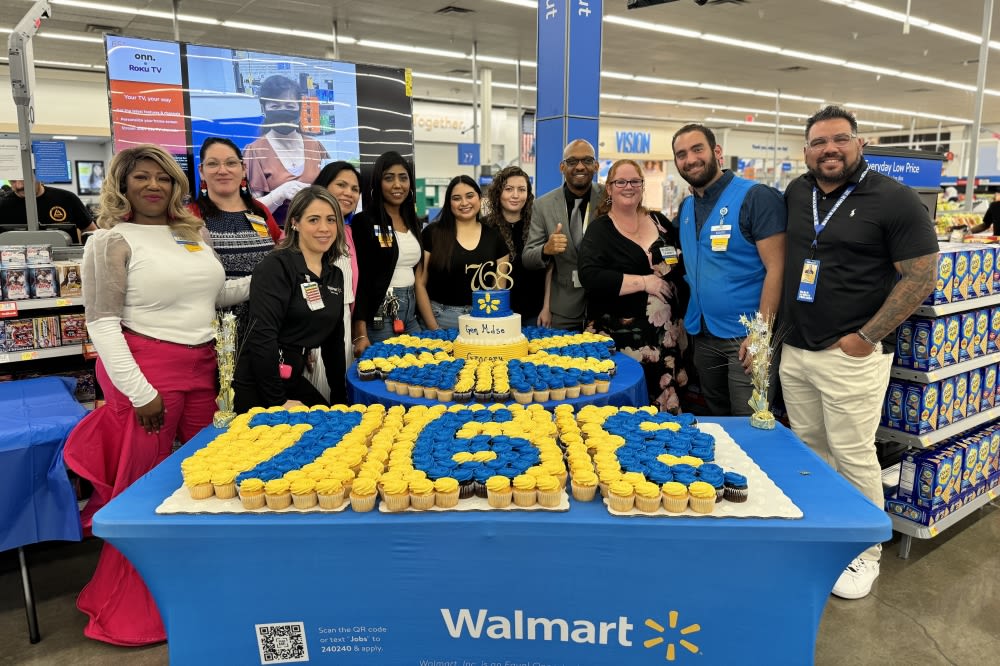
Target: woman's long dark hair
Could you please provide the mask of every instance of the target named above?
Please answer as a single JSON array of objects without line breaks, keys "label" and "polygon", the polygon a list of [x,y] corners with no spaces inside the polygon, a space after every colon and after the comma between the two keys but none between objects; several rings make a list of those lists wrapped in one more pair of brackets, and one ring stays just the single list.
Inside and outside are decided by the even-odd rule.
[{"label": "woman's long dark hair", "polygon": [[[210,137],[201,144],[199,157],[200,163],[204,162],[207,149],[216,144],[222,144],[233,150],[242,165],[244,156],[234,142],[227,138],[219,137]],[[220,214],[220,210],[210,197],[206,187],[198,196],[195,202],[203,219],[209,216],[214,216]],[[240,191],[240,197],[246,206],[248,210],[266,219],[268,215],[267,209],[254,199],[248,188],[244,187],[241,182]]]},{"label": "woman's long dark hair", "polygon": [[517,166],[512,165],[504,168],[496,174],[487,192],[487,198],[489,211],[487,215],[482,218],[483,224],[496,228],[507,246],[510,254],[510,260],[513,261],[517,254],[514,241],[512,237],[512,225],[508,223],[504,217],[500,197],[509,179],[513,177],[523,177],[527,185],[527,194],[525,202],[520,214],[523,221],[522,246],[526,242],[530,225],[534,196],[530,178],[524,170]]},{"label": "woman's long dark hair", "polygon": [[462,184],[470,186],[482,198],[481,188],[474,179],[466,175],[459,175],[450,181],[443,199],[440,216],[430,227],[433,238],[430,264],[441,271],[447,270],[456,244],[457,225],[451,202],[451,196],[457,185]]},{"label": "woman's long dark hair", "polygon": [[382,187],[382,179],[385,173],[391,166],[402,165],[409,176],[409,193],[399,208],[400,214],[407,227],[415,236],[419,245],[421,241],[421,226],[416,215],[415,203],[416,199],[414,170],[411,162],[407,161],[397,151],[389,151],[379,156],[374,163],[371,178],[370,196],[365,208],[372,217],[373,223],[377,224],[382,238],[392,235],[392,221],[388,213],[385,209]]}]

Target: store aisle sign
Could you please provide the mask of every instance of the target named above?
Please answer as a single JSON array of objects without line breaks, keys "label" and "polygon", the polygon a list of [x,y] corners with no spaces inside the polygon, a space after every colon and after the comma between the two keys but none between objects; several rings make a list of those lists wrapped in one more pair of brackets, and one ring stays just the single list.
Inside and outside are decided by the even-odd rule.
[{"label": "store aisle sign", "polygon": [[461,143],[457,145],[458,153],[458,165],[478,165],[480,162],[480,145],[475,143]]},{"label": "store aisle sign", "polygon": [[618,153],[645,154],[651,152],[651,133],[647,132],[631,131],[618,131],[616,134],[616,145]]},{"label": "store aisle sign", "polygon": [[938,188],[940,184],[942,164],[941,160],[907,157],[875,155],[865,155],[865,159],[872,170],[892,178],[910,187],[923,188]]}]

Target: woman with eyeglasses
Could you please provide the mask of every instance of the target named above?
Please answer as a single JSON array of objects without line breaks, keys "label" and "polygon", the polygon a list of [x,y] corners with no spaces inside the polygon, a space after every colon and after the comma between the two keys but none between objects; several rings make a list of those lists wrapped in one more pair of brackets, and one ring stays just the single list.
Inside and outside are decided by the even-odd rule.
[{"label": "woman with eyeglasses", "polygon": [[534,197],[528,174],[516,166],[509,166],[498,172],[488,190],[487,195],[488,212],[483,219],[483,225],[497,230],[506,244],[512,267],[513,285],[510,289],[511,308],[515,312],[521,314],[523,326],[550,325],[551,319],[548,308],[549,282],[546,270],[530,270],[524,266],[522,257],[530,226]]},{"label": "woman with eyeglasses", "polygon": [[261,200],[274,214],[279,223],[283,222],[287,205],[297,192],[313,183],[320,170],[320,165],[329,159],[327,151],[319,141],[302,133],[300,126],[301,106],[304,95],[296,82],[279,73],[265,79],[260,86],[259,97],[263,119],[261,136],[246,147],[247,177],[251,190],[260,195]]},{"label": "woman with eyeglasses", "polygon": [[496,229],[480,224],[481,188],[471,177],[463,175],[452,179],[447,187],[439,220],[424,229],[423,240],[425,268],[417,285],[417,295],[421,316],[430,330],[457,328],[459,315],[471,313],[472,291],[483,287],[471,285],[481,265],[490,271],[499,272],[498,266],[509,259],[507,246]]},{"label": "woman with eyeglasses", "polygon": [[371,187],[364,211],[355,215],[351,226],[358,257],[359,283],[353,318],[352,343],[355,356],[359,356],[370,345],[398,334],[419,332],[421,327],[417,319],[417,304],[415,286],[423,269],[422,262],[421,228],[416,213],[415,202],[416,198],[412,164],[395,151],[389,151],[376,158],[371,176]]},{"label": "woman with eyeglasses", "polygon": [[682,320],[690,291],[683,278],[684,269],[675,232],[667,219],[658,212],[647,210],[643,205],[644,180],[642,169],[634,160],[616,161],[610,168],[605,186],[607,195],[598,208],[599,217],[589,225],[580,249],[579,275],[588,297],[587,329],[612,336],[619,350],[642,363],[650,402],[664,411],[680,412],[679,390],[687,384],[685,356],[688,346]]}]

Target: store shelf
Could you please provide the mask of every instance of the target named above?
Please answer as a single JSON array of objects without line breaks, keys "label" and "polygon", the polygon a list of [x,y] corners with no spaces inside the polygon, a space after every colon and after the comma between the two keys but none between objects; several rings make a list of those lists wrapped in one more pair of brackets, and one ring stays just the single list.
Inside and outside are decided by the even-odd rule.
[{"label": "store shelf", "polygon": [[67,356],[79,356],[83,353],[81,344],[75,344],[73,345],[67,345],[45,349],[22,350],[0,353],[0,363],[12,363]]},{"label": "store shelf", "polygon": [[1000,362],[1000,352],[989,354],[956,364],[950,365],[930,371],[921,371],[894,365],[891,370],[891,377],[898,379],[927,383],[953,376],[965,372]]},{"label": "store shelf", "polygon": [[10,306],[12,303],[18,312],[30,310],[58,308],[62,307],[83,306],[83,297],[68,297],[66,298],[50,298],[32,299],[12,301],[3,301],[3,305]]},{"label": "store shelf", "polygon": [[914,315],[929,317],[935,317],[967,311],[1000,304],[1000,293],[987,296],[931,306],[927,305],[923,305],[919,307],[914,311]]},{"label": "store shelf", "polygon": [[916,448],[926,448],[1000,417],[1000,406],[996,406],[986,411],[978,413],[947,426],[922,435],[907,433],[881,426],[877,430],[876,436],[877,440],[898,442]]},{"label": "store shelf", "polygon": [[893,529],[904,536],[900,544],[899,557],[903,559],[908,558],[912,538],[927,539],[932,538],[998,497],[997,489],[991,489],[976,497],[944,518],[930,526],[922,525],[892,513],[888,514],[892,523]]}]

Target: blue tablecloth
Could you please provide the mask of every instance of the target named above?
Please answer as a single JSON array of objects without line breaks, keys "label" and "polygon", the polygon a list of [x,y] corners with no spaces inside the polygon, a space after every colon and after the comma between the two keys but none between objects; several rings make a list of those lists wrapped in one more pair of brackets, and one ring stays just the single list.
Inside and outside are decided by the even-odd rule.
[{"label": "blue tablecloth", "polygon": [[493,512],[285,514],[157,515],[154,509],[181,484],[180,461],[211,440],[218,432],[210,427],[95,515],[94,530],[121,550],[139,569],[156,599],[167,628],[171,663],[262,663],[261,656],[304,645],[310,662],[337,665],[406,664],[662,664],[671,653],[678,664],[812,664],[819,620],[837,575],[862,549],[891,535],[890,519],[781,426],[775,431],[752,430],[743,418],[718,421],[805,514],[800,520],[612,517],[601,504],[571,502],[569,512]]},{"label": "blue tablecloth", "polygon": [[[649,404],[649,400],[642,367],[637,361],[619,352],[613,358],[617,366],[617,374],[612,378],[610,388],[607,393],[562,400],[539,403],[549,410],[560,404],[571,404],[578,408],[584,405],[643,406]],[[347,390],[349,403],[372,404],[378,403],[388,406],[401,405],[406,406],[442,404],[437,401],[421,398],[413,398],[389,392],[382,380],[362,381],[357,372],[357,363],[353,363],[347,374]],[[506,404],[515,404],[512,400]]]},{"label": "blue tablecloth", "polygon": [[73,393],[75,380],[63,377],[43,377],[27,380],[0,382],[0,551],[48,540],[81,540],[81,527],[75,493],[70,485],[62,459],[63,446],[69,433],[87,412],[76,400]]}]

